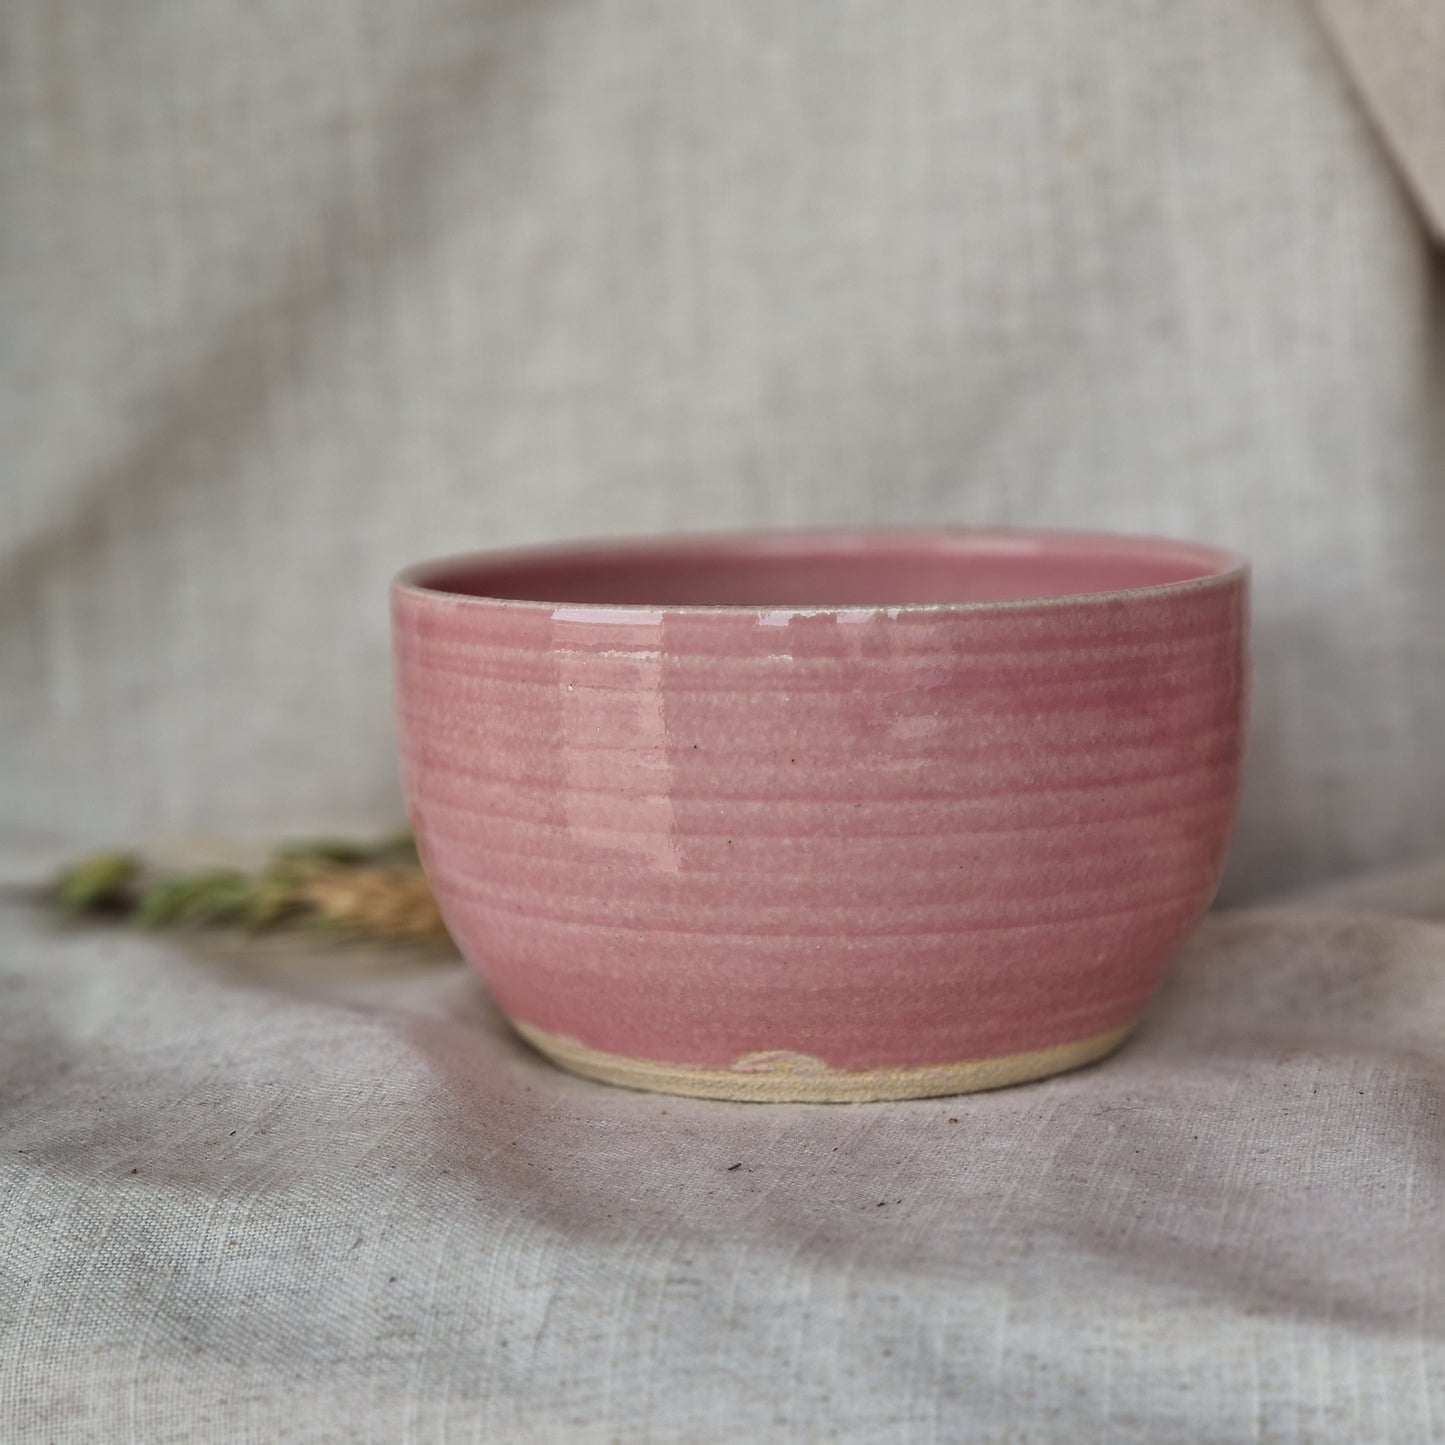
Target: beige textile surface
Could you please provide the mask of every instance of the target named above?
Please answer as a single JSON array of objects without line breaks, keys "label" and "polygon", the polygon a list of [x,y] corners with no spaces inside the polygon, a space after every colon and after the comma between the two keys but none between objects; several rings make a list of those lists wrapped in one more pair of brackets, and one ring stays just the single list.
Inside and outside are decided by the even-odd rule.
[{"label": "beige textile surface", "polygon": [[[1300,884],[1445,852],[1445,271],[1318,14],[1303,0],[988,0],[317,0],[8,0],[0,18],[0,822],[26,873],[38,849],[199,830],[223,836],[395,823],[384,588],[393,569],[428,552],[584,532],[784,523],[1052,523],[1185,533],[1242,546],[1259,562],[1254,754],[1228,897],[1269,900]],[[1137,1042],[1097,1070],[988,1097],[889,1106],[760,1108],[653,1099],[564,1078],[510,1038],[465,973],[362,956],[197,950],[124,932],[55,932],[18,904],[0,907],[0,1441],[849,1441],[1428,1442],[1445,1435],[1444,869],[1432,864],[1391,882],[1210,919]]]},{"label": "beige textile surface", "polygon": [[1321,12],[1326,18],[1362,95],[1436,234],[1445,239],[1445,5],[1438,0],[1319,0]]},{"label": "beige textile surface", "polygon": [[769,523],[1054,523],[1179,532],[1243,546],[1259,563],[1254,763],[1230,897],[1445,851],[1445,565],[1445,351],[1442,262],[1307,0],[1106,0],[1086,6],[988,0],[622,0],[613,4],[480,0],[144,0],[13,0],[0,9],[0,434],[6,439],[0,529],[0,807],[26,838],[106,841],[171,830],[256,833],[395,820],[384,588],[394,568],[435,551],[573,533]]},{"label": "beige textile surface", "polygon": [[454,966],[385,966],[378,956],[187,948],[115,932],[56,932],[11,905],[0,919],[0,1438],[30,1442],[509,1441],[1287,1442],[1427,1445],[1445,1426],[1445,866],[1345,897],[1214,915],[1190,948],[1137,1038],[1095,1069],[994,1094],[889,1105],[728,1105],[631,1093],[561,1075],[505,1032],[469,975]]}]

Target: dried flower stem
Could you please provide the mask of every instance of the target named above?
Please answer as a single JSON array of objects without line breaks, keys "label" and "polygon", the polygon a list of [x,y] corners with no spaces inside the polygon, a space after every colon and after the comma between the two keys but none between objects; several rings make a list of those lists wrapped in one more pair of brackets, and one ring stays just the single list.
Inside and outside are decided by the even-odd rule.
[{"label": "dried flower stem", "polygon": [[150,873],[135,853],[104,853],[80,860],[57,877],[47,894],[54,907],[67,916],[120,915],[143,927],[228,927],[255,930],[303,926],[320,927],[349,936],[395,942],[443,943],[448,938],[409,834],[400,834],[370,845],[327,839],[279,847],[261,869],[250,874],[232,868],[161,874]]}]

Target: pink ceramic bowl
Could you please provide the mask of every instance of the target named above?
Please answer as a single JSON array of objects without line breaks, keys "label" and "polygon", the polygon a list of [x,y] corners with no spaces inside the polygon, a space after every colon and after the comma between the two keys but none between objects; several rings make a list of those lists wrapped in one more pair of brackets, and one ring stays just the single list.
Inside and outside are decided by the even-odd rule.
[{"label": "pink ceramic bowl", "polygon": [[520,1034],[566,1069],[615,1083],[686,1094],[758,1100],[856,1100],[952,1093],[1032,1079],[1099,1059],[1122,1041],[1218,884],[1240,784],[1248,569],[1238,557],[1187,543],[1097,535],[961,531],[744,535],[584,545],[444,559],[404,572],[393,589],[402,775],[422,857],[450,930]]}]

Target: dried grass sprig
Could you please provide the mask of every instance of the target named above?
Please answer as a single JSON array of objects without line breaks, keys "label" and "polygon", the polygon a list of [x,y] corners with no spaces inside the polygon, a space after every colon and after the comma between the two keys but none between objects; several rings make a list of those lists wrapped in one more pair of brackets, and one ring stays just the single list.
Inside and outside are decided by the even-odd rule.
[{"label": "dried grass sprig", "polygon": [[225,927],[252,931],[305,927],[387,942],[443,943],[448,936],[419,863],[413,838],[405,832],[368,845],[330,838],[283,845],[257,871],[213,868],[187,872],[151,871],[136,853],[108,852],[82,859],[61,872],[48,891],[49,902],[65,916],[120,916],[143,928]]}]

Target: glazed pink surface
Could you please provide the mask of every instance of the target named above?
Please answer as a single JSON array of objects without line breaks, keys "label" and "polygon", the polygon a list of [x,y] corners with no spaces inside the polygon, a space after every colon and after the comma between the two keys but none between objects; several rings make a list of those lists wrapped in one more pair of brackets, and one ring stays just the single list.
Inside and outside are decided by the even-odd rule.
[{"label": "glazed pink surface", "polygon": [[759,1050],[797,1050],[843,1069],[928,1065],[1028,1051],[1090,1037],[1133,1021],[1218,884],[1238,790],[1245,691],[1246,572],[1236,557],[1185,544],[1062,534],[960,533],[741,536],[443,560],[405,573],[392,591],[403,781],[424,862],[452,933],[512,1018],[612,1054],[721,1068]]}]

